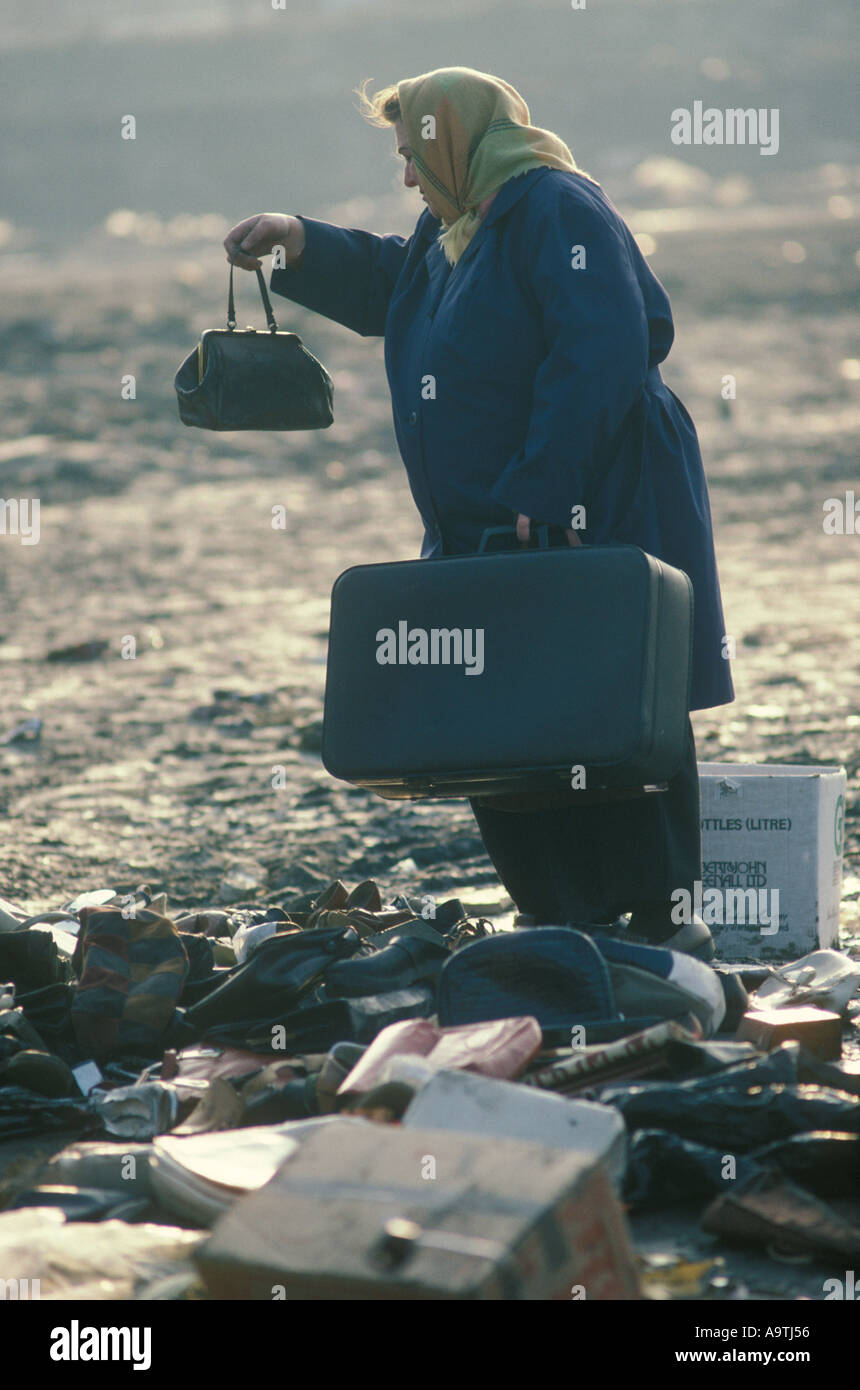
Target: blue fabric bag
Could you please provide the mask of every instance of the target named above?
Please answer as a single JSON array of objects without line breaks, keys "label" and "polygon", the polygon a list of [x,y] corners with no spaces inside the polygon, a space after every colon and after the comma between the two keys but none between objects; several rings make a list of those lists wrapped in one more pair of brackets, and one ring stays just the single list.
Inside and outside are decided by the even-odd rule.
[{"label": "blue fabric bag", "polygon": [[444,964],[438,985],[438,1014],[440,1026],[445,1027],[510,1017],[534,1016],[544,1030],[568,1030],[575,1024],[612,1021],[618,1018],[607,963],[589,936],[567,927],[542,927],[520,932],[504,932],[489,936],[456,951]]}]

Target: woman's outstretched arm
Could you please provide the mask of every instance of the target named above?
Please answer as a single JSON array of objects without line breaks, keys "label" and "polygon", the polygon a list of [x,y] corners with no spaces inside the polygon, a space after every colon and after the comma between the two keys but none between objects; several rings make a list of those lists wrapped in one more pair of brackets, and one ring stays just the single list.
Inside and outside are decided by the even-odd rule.
[{"label": "woman's outstretched arm", "polygon": [[272,269],[270,284],[273,292],[342,324],[363,336],[383,336],[390,297],[413,241],[396,235],[380,236],[366,231],[348,229],[311,218],[273,214],[262,214],[239,223],[229,232],[224,244],[229,257],[241,247],[247,254],[236,253],[236,265],[249,270],[261,266],[258,257],[283,246],[285,269]]}]

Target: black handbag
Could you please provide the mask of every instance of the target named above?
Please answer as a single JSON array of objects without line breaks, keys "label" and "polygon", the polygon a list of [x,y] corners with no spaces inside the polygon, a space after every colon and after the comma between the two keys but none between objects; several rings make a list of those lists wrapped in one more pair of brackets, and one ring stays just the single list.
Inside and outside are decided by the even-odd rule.
[{"label": "black handbag", "polygon": [[227,329],[205,330],[196,349],[185,359],[175,377],[180,419],[187,425],[216,430],[304,430],[328,428],[333,420],[333,384],[325,367],[307,350],[298,334],[278,330],[261,270],[256,272],[268,324],[268,333],[251,327],[236,329],[233,277],[234,266],[231,261],[229,283]]}]

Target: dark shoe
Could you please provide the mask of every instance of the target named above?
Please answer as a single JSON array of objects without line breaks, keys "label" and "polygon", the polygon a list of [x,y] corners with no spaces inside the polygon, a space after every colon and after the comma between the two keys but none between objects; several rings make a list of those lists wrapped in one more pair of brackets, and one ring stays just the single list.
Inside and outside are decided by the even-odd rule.
[{"label": "dark shoe", "polygon": [[[188,958],[189,968],[185,983],[185,989],[191,983],[196,983],[210,976],[214,969],[214,954],[211,940],[204,935],[180,931],[178,934]],[[186,994],[183,990],[183,1001]]]},{"label": "dark shoe", "polygon": [[49,1098],[59,1098],[80,1094],[71,1070],[61,1059],[48,1052],[34,1049],[23,1049],[5,1062],[0,1070],[0,1085],[11,1085],[20,1086]]},{"label": "dark shoe", "polygon": [[721,983],[725,997],[726,1011],[721,1027],[721,1031],[734,1034],[740,1024],[749,1005],[749,995],[739,973],[714,967]]},{"label": "dark shoe", "polygon": [[436,990],[424,985],[394,992],[357,998],[344,998],[305,1007],[261,1025],[253,1023],[212,1030],[206,1037],[227,1045],[245,1046],[255,1050],[272,1046],[272,1026],[282,1026],[285,1031],[285,1048],[294,1053],[323,1052],[342,1042],[369,1044],[386,1026],[405,1019],[429,1017],[435,1009]]},{"label": "dark shoe", "polygon": [[447,946],[411,936],[404,936],[369,957],[349,960],[333,965],[326,975],[325,988],[327,998],[352,998],[401,990],[420,983],[436,981],[449,954]]},{"label": "dark shoe", "polygon": [[382,907],[382,900],[380,890],[374,880],[365,880],[356,886],[349,894],[344,905],[349,908],[358,907],[374,912],[379,911]]},{"label": "dark shoe", "polygon": [[284,1082],[277,1079],[277,1067],[266,1068],[246,1084],[242,1089],[243,1114],[241,1122],[242,1126],[270,1124],[315,1117],[321,1113],[317,1097],[317,1076],[313,1075]]},{"label": "dark shoe", "polygon": [[360,939],[354,929],[340,929],[280,934],[263,943],[245,963],[234,970],[222,984],[186,1011],[187,1022],[194,1028],[205,1031],[217,1025],[243,1020],[263,1020],[284,1015],[297,1006],[302,997],[324,978],[337,961],[354,953],[360,945]]},{"label": "dark shoe", "polygon": [[404,938],[414,938],[424,940],[438,946],[443,943],[444,938],[433,924],[420,918],[414,918],[405,923],[388,929],[373,936],[365,938],[365,944],[378,950],[386,948],[392,943]]},{"label": "dark shoe", "polygon": [[679,925],[671,920],[671,907],[657,912],[635,912],[628,918],[622,915],[609,924],[599,923],[584,924],[571,923],[576,929],[596,937],[605,936],[632,944],[657,947],[689,955],[708,963],[715,956],[715,947],[711,933],[702,919],[694,915],[690,923]]},{"label": "dark shoe", "polygon": [[715,954],[715,945],[708,927],[700,917],[693,915],[691,922],[679,925],[672,921],[668,912],[656,915],[632,913],[629,928],[623,939],[633,944],[644,944],[686,954],[706,962],[712,960]]},{"label": "dark shoe", "polygon": [[308,915],[303,925],[305,931],[351,927],[364,939],[406,922],[412,919],[412,913],[405,910],[382,910],[373,912],[363,907],[345,907],[338,909],[324,908],[316,910]]},{"label": "dark shoe", "polygon": [[328,885],[313,902],[313,910],[330,909],[339,909],[346,906],[349,895],[345,885],[339,880],[335,880]]},{"label": "dark shoe", "polygon": [[469,944],[498,934],[494,925],[489,919],[480,918],[476,919],[464,918],[456,923],[453,927],[446,931],[443,938],[450,949],[454,950]]},{"label": "dark shoe", "polygon": [[121,1220],[129,1222],[136,1220],[149,1206],[148,1199],[135,1197],[131,1193],[70,1186],[50,1186],[46,1185],[19,1192],[9,1204],[8,1210],[17,1210],[35,1207],[44,1208],[49,1207],[64,1214],[66,1221],[96,1222],[109,1219]]},{"label": "dark shoe", "polygon": [[8,1037],[18,1040],[20,1048],[31,1049],[47,1053],[49,1050],[41,1036],[24,1014],[22,1008],[18,1007],[0,1012],[0,1033]]},{"label": "dark shoe", "polygon": [[53,936],[47,931],[30,929],[18,932],[7,932],[0,934],[0,979],[12,981],[16,985],[18,994],[47,986],[68,978],[71,972],[67,962],[60,959]]},{"label": "dark shoe", "polygon": [[50,1044],[57,1040],[71,1037],[70,1015],[77,985],[72,982],[62,982],[36,990],[18,995],[16,1003],[23,1012],[29,1024]]}]

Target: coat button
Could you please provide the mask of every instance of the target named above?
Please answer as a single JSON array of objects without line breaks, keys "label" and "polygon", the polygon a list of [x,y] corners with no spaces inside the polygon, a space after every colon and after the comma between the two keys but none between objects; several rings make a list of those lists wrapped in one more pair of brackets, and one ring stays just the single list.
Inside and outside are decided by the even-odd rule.
[{"label": "coat button", "polygon": [[408,424],[413,427],[417,424],[418,418],[417,413],[413,411],[409,415],[407,421]]}]

